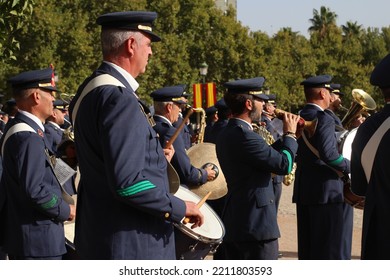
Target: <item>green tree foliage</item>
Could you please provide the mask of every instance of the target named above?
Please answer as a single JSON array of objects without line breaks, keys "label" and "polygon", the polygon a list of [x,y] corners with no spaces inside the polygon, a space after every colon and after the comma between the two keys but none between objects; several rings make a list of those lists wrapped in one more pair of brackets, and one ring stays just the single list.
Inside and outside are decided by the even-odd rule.
[{"label": "green tree foliage", "polygon": [[[0,0],[0,85],[0,89],[6,89],[6,84],[5,79],[1,77],[6,76],[11,67],[10,66],[11,61],[14,61],[18,59],[17,54],[20,48],[20,42],[17,37],[18,33],[22,28],[24,22],[29,21],[33,8],[33,0]],[[0,90],[1,93],[4,90]]]},{"label": "green tree foliage", "polygon": [[134,0],[130,1],[104,0],[66,0],[54,2],[47,0],[20,0],[0,1],[1,29],[0,46],[2,50],[0,64],[0,85],[6,89],[6,79],[21,71],[47,67],[53,63],[59,78],[58,86],[63,91],[62,98],[69,99],[74,95],[81,82],[101,63],[100,28],[96,23],[96,18],[103,13],[127,10],[146,10],[155,11],[159,14],[155,24],[155,31],[163,38],[162,42],[153,44],[153,54],[149,62],[146,73],[137,78],[141,86],[138,91],[140,97],[150,103],[149,93],[160,87],[178,84],[187,84],[191,93],[193,84],[201,82],[198,66],[205,61],[209,66],[206,81],[216,83],[218,91],[218,98],[222,97],[224,89],[222,84],[232,79],[264,76],[271,93],[277,93],[278,102],[282,108],[295,112],[299,110],[305,102],[300,82],[309,75],[322,74],[330,74],[334,76],[334,81],[343,85],[342,90],[347,93],[344,104],[348,105],[351,100],[350,92],[354,88],[361,88],[372,94],[380,103],[382,98],[377,90],[369,85],[369,76],[375,64],[390,51],[390,26],[380,29],[364,28],[356,22],[348,22],[340,27],[336,24],[337,14],[324,6],[313,10],[313,18],[309,19],[309,39],[287,27],[283,28],[272,37],[261,31],[252,32],[236,20],[236,11],[232,8],[224,13],[215,7],[213,0]]},{"label": "green tree foliage", "polygon": [[15,38],[16,34],[23,27],[23,22],[28,20],[31,15],[33,8],[32,9],[33,1],[29,0],[0,0],[0,61],[7,61],[8,59],[17,60],[14,54],[20,47],[19,41]]},{"label": "green tree foliage", "polygon": [[337,25],[336,24],[337,15],[328,8],[324,6],[321,6],[320,11],[313,9],[313,16],[314,17],[309,20],[311,22],[312,26],[309,27],[308,31],[311,33],[318,33],[318,34],[320,38],[324,38],[327,33],[330,32],[330,28]]}]

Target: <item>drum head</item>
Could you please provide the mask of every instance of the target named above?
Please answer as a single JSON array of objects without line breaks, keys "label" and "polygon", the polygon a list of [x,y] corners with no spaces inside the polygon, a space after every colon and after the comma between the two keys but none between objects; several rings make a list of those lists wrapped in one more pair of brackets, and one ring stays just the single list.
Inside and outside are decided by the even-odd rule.
[{"label": "drum head", "polygon": [[343,157],[349,160],[351,160],[352,144],[353,141],[356,135],[357,129],[358,128],[355,128],[351,130],[344,139],[345,140],[341,143],[342,147],[342,153]]},{"label": "drum head", "polygon": [[[176,225],[183,233],[194,235],[203,240],[205,239],[218,240],[222,239],[225,233],[225,230],[222,222],[220,219],[210,206],[206,202],[201,206],[200,210],[204,216],[204,223],[202,226],[192,229],[191,228],[192,224],[183,224],[183,219],[180,224]],[[174,195],[179,198],[186,201],[190,201],[198,203],[202,198],[184,187],[180,186],[178,190]]]}]

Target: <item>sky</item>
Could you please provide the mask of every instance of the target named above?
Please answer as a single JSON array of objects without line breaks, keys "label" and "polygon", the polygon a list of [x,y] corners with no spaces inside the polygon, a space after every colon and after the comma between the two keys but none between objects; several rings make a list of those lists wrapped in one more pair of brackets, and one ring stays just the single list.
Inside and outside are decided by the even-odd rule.
[{"label": "sky", "polygon": [[325,6],[337,15],[336,23],[338,26],[345,25],[349,21],[356,22],[365,29],[369,27],[390,27],[390,0],[290,0],[237,0],[237,18],[243,25],[248,27],[253,31],[262,31],[271,36],[278,32],[282,27],[291,27],[293,32],[298,32],[308,38],[308,29],[311,25],[309,19],[313,18],[313,9],[320,11],[321,6]]}]

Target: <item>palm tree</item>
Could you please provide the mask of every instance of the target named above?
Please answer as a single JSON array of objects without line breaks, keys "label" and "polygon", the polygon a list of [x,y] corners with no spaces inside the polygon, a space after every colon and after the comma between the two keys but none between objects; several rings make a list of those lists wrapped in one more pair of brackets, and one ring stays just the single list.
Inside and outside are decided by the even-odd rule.
[{"label": "palm tree", "polygon": [[348,21],[347,23],[346,21],[346,25],[342,25],[342,31],[345,38],[358,37],[360,37],[362,30],[362,25],[358,25],[358,24],[355,20],[355,22]]},{"label": "palm tree", "polygon": [[312,26],[308,29],[309,33],[318,32],[319,32],[321,38],[325,36],[325,35],[329,29],[330,26],[336,26],[336,21],[337,17],[336,13],[330,11],[330,9],[325,7],[326,6],[321,6],[320,11],[313,9],[313,18],[308,20],[311,22]]}]

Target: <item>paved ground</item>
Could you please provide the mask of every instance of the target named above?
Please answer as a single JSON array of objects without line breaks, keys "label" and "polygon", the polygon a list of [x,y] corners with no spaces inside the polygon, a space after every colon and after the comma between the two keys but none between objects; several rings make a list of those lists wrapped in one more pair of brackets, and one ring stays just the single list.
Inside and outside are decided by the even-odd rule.
[{"label": "paved ground", "polygon": [[[297,240],[296,221],[296,217],[295,204],[292,203],[292,196],[293,184],[289,186],[283,186],[282,196],[280,204],[278,219],[279,224],[281,233],[281,237],[279,242],[280,250],[283,255],[282,260],[293,259],[297,259]],[[362,224],[362,217],[363,211],[358,209],[354,209],[354,222],[352,252],[352,259],[360,259],[360,248]]]}]

